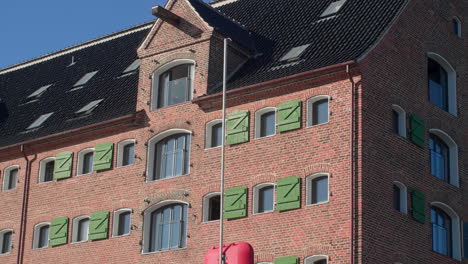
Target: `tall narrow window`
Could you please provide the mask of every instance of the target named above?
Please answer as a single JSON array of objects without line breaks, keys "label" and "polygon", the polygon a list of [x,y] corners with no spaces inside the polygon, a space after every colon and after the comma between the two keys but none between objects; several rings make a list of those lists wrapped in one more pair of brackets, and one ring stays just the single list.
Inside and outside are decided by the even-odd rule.
[{"label": "tall narrow window", "polygon": [[211,143],[211,147],[214,147],[221,146],[222,142],[222,123],[220,123],[212,126],[212,132]]},{"label": "tall narrow window", "polygon": [[53,180],[53,176],[54,170],[55,161],[51,161],[47,163],[46,164],[44,178],[44,182],[48,182]]},{"label": "tall narrow window", "polygon": [[190,135],[184,134],[178,134],[167,137],[156,144],[155,153],[155,161],[156,163],[154,172],[155,174],[153,179],[155,180],[168,178],[187,174],[189,169],[189,163]]},{"label": "tall narrow window", "polygon": [[191,100],[191,83],[190,78],[192,69],[192,65],[188,64],[183,64],[174,67],[167,71],[163,73],[159,76],[158,99],[158,104],[157,108],[160,108],[181,103]]},{"label": "tall narrow window", "polygon": [[395,185],[393,185],[393,201],[394,209],[398,211],[401,211],[401,204],[400,193],[401,191],[399,187]]},{"label": "tall narrow window", "polygon": [[392,126],[394,133],[395,133],[403,137],[406,137],[406,112],[399,106],[393,103],[392,108]]},{"label": "tall narrow window", "polygon": [[452,241],[451,218],[442,210],[433,206],[431,209],[432,239],[432,247],[434,251],[447,256],[452,257]]},{"label": "tall narrow window", "polygon": [[313,126],[328,123],[329,121],[329,103],[330,97],[326,95],[320,95],[310,98],[307,102],[307,126]]},{"label": "tall narrow window", "polygon": [[398,112],[397,112],[394,110],[392,110],[392,120],[393,128],[393,132],[399,134],[399,116]]},{"label": "tall narrow window", "polygon": [[215,221],[220,219],[220,194],[218,193],[211,193],[206,195],[205,195],[203,199],[203,220],[204,222]]},{"label": "tall narrow window", "polygon": [[308,205],[324,203],[328,202],[329,198],[329,173],[318,173],[308,176],[306,179],[306,197]]},{"label": "tall narrow window", "polygon": [[134,163],[134,144],[128,144],[123,147],[123,157],[122,166],[126,166],[131,165]]},{"label": "tall narrow window", "polygon": [[42,224],[36,225],[34,230],[33,247],[35,249],[46,248],[48,247],[49,237],[49,225],[47,222],[46,224]]},{"label": "tall narrow window", "polygon": [[450,179],[449,174],[450,176],[449,165],[449,149],[447,145],[440,138],[436,136],[431,134],[429,143],[431,162],[431,174],[436,177],[450,183]]},{"label": "tall narrow window", "polygon": [[307,257],[304,262],[304,264],[327,264],[328,262],[328,256],[326,255],[316,255],[308,257]]},{"label": "tall narrow window", "polygon": [[179,248],[183,248],[186,246],[187,218],[187,205],[183,204],[173,204],[161,208],[151,213],[148,244],[147,251],[152,252],[174,249]]},{"label": "tall narrow window", "polygon": [[439,107],[444,110],[448,111],[448,74],[446,70],[438,63],[434,60],[428,58],[428,65],[429,95],[429,99],[431,103]]},{"label": "tall narrow window", "polygon": [[4,173],[3,186],[3,190],[6,191],[16,189],[16,184],[17,186],[19,168],[16,166],[12,166],[12,167],[5,169]]},{"label": "tall narrow window", "polygon": [[276,131],[276,108],[272,107],[268,107],[259,110],[255,112],[255,138],[260,138],[275,135]]},{"label": "tall narrow window", "polygon": [[1,250],[0,254],[4,254],[9,253],[11,252],[12,244],[12,231],[4,231],[0,233],[1,245]]},{"label": "tall narrow window", "polygon": [[254,187],[253,192],[253,198],[254,202],[253,211],[255,214],[262,213],[272,212],[274,209],[274,205],[275,199],[274,201],[275,185],[272,183],[264,183],[258,185]]},{"label": "tall narrow window", "polygon": [[464,249],[463,247],[464,257],[466,259],[468,259],[468,222],[463,222],[463,241]]},{"label": "tall narrow window", "polygon": [[407,187],[403,184],[397,181],[396,180],[393,184],[393,205],[394,209],[404,214],[407,214]]},{"label": "tall narrow window", "polygon": [[456,18],[453,18],[453,23],[454,33],[460,38],[462,37],[461,22],[458,18],[454,17]]},{"label": "tall narrow window", "polygon": [[73,224],[73,234],[72,241],[75,242],[81,242],[86,241],[88,240],[89,228],[89,223],[90,221],[88,216],[82,216],[74,219]]},{"label": "tall narrow window", "polygon": [[80,151],[78,154],[78,156],[77,175],[83,175],[87,174],[92,173],[93,169],[94,152],[94,148],[90,148]]},{"label": "tall narrow window", "polygon": [[121,209],[114,212],[113,223],[113,237],[125,236],[130,234],[131,226],[131,216],[132,212],[131,209]]}]

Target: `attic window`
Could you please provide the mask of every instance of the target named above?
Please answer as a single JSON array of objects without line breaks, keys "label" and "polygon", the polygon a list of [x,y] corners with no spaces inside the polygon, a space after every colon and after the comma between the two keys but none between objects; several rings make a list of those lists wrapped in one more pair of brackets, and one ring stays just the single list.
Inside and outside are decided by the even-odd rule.
[{"label": "attic window", "polygon": [[138,69],[140,65],[141,61],[138,59],[137,59],[129,66],[123,71],[121,77],[124,76],[130,75],[136,72]]},{"label": "attic window", "polygon": [[40,127],[49,117],[53,115],[54,112],[50,112],[52,113],[44,114],[42,115],[31,124],[26,130],[29,130]]},{"label": "attic window", "polygon": [[53,85],[50,84],[49,85],[43,86],[41,87],[37,90],[28,96],[27,99],[28,102],[31,101],[39,99],[47,90],[49,88]]},{"label": "attic window", "polygon": [[292,49],[283,56],[280,60],[281,61],[294,61],[299,59],[300,57],[310,45],[311,44],[308,44],[304,45],[292,48]]},{"label": "attic window", "polygon": [[80,115],[86,115],[91,113],[103,100],[104,99],[98,99],[100,100],[96,100],[89,103],[85,106],[76,112],[75,113],[75,114]]},{"label": "attic window", "polygon": [[346,0],[340,0],[338,1],[332,2],[322,14],[320,17],[327,17],[336,14],[342,7],[345,4]]},{"label": "attic window", "polygon": [[75,90],[80,89],[87,83],[89,82],[89,80],[99,71],[93,71],[95,72],[90,72],[86,74],[74,85],[72,90],[71,91]]}]

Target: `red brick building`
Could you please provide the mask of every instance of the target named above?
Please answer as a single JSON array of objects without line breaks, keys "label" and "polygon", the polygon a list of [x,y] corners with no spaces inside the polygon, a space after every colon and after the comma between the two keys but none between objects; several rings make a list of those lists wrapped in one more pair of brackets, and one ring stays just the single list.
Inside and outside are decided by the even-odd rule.
[{"label": "red brick building", "polygon": [[225,243],[248,242],[255,252],[255,263],[297,264],[352,263],[463,263],[468,249],[463,240],[468,237],[466,201],[468,119],[466,115],[468,100],[467,48],[465,20],[468,6],[463,1],[343,0],[337,1],[223,0],[208,5],[196,0],[169,0],[166,6],[152,9],[158,20],[0,70],[0,174],[2,186],[0,194],[0,263],[202,263],[207,250],[218,245],[219,227],[221,89],[224,39],[229,37],[225,180]]}]

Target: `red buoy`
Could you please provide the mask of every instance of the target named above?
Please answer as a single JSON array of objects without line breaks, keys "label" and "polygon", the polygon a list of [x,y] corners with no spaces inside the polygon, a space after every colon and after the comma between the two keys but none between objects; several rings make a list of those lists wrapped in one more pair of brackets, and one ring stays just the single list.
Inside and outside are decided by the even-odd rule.
[{"label": "red buoy", "polygon": [[[254,264],[254,253],[253,249],[251,245],[245,242],[239,242],[235,243],[223,245],[223,250],[225,257],[225,264]],[[210,248],[205,256],[204,260],[204,264],[219,264],[219,246]]]}]

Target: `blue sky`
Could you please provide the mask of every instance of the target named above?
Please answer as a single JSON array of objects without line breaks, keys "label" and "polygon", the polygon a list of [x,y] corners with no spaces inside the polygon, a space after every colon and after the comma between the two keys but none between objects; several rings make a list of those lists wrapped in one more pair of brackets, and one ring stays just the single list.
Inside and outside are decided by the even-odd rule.
[{"label": "blue sky", "polygon": [[164,5],[167,0],[78,0],[74,1],[68,0],[0,0],[0,68],[2,68],[77,44],[94,38],[112,33],[129,27],[153,20],[154,18],[151,14],[151,7],[157,5]]}]

